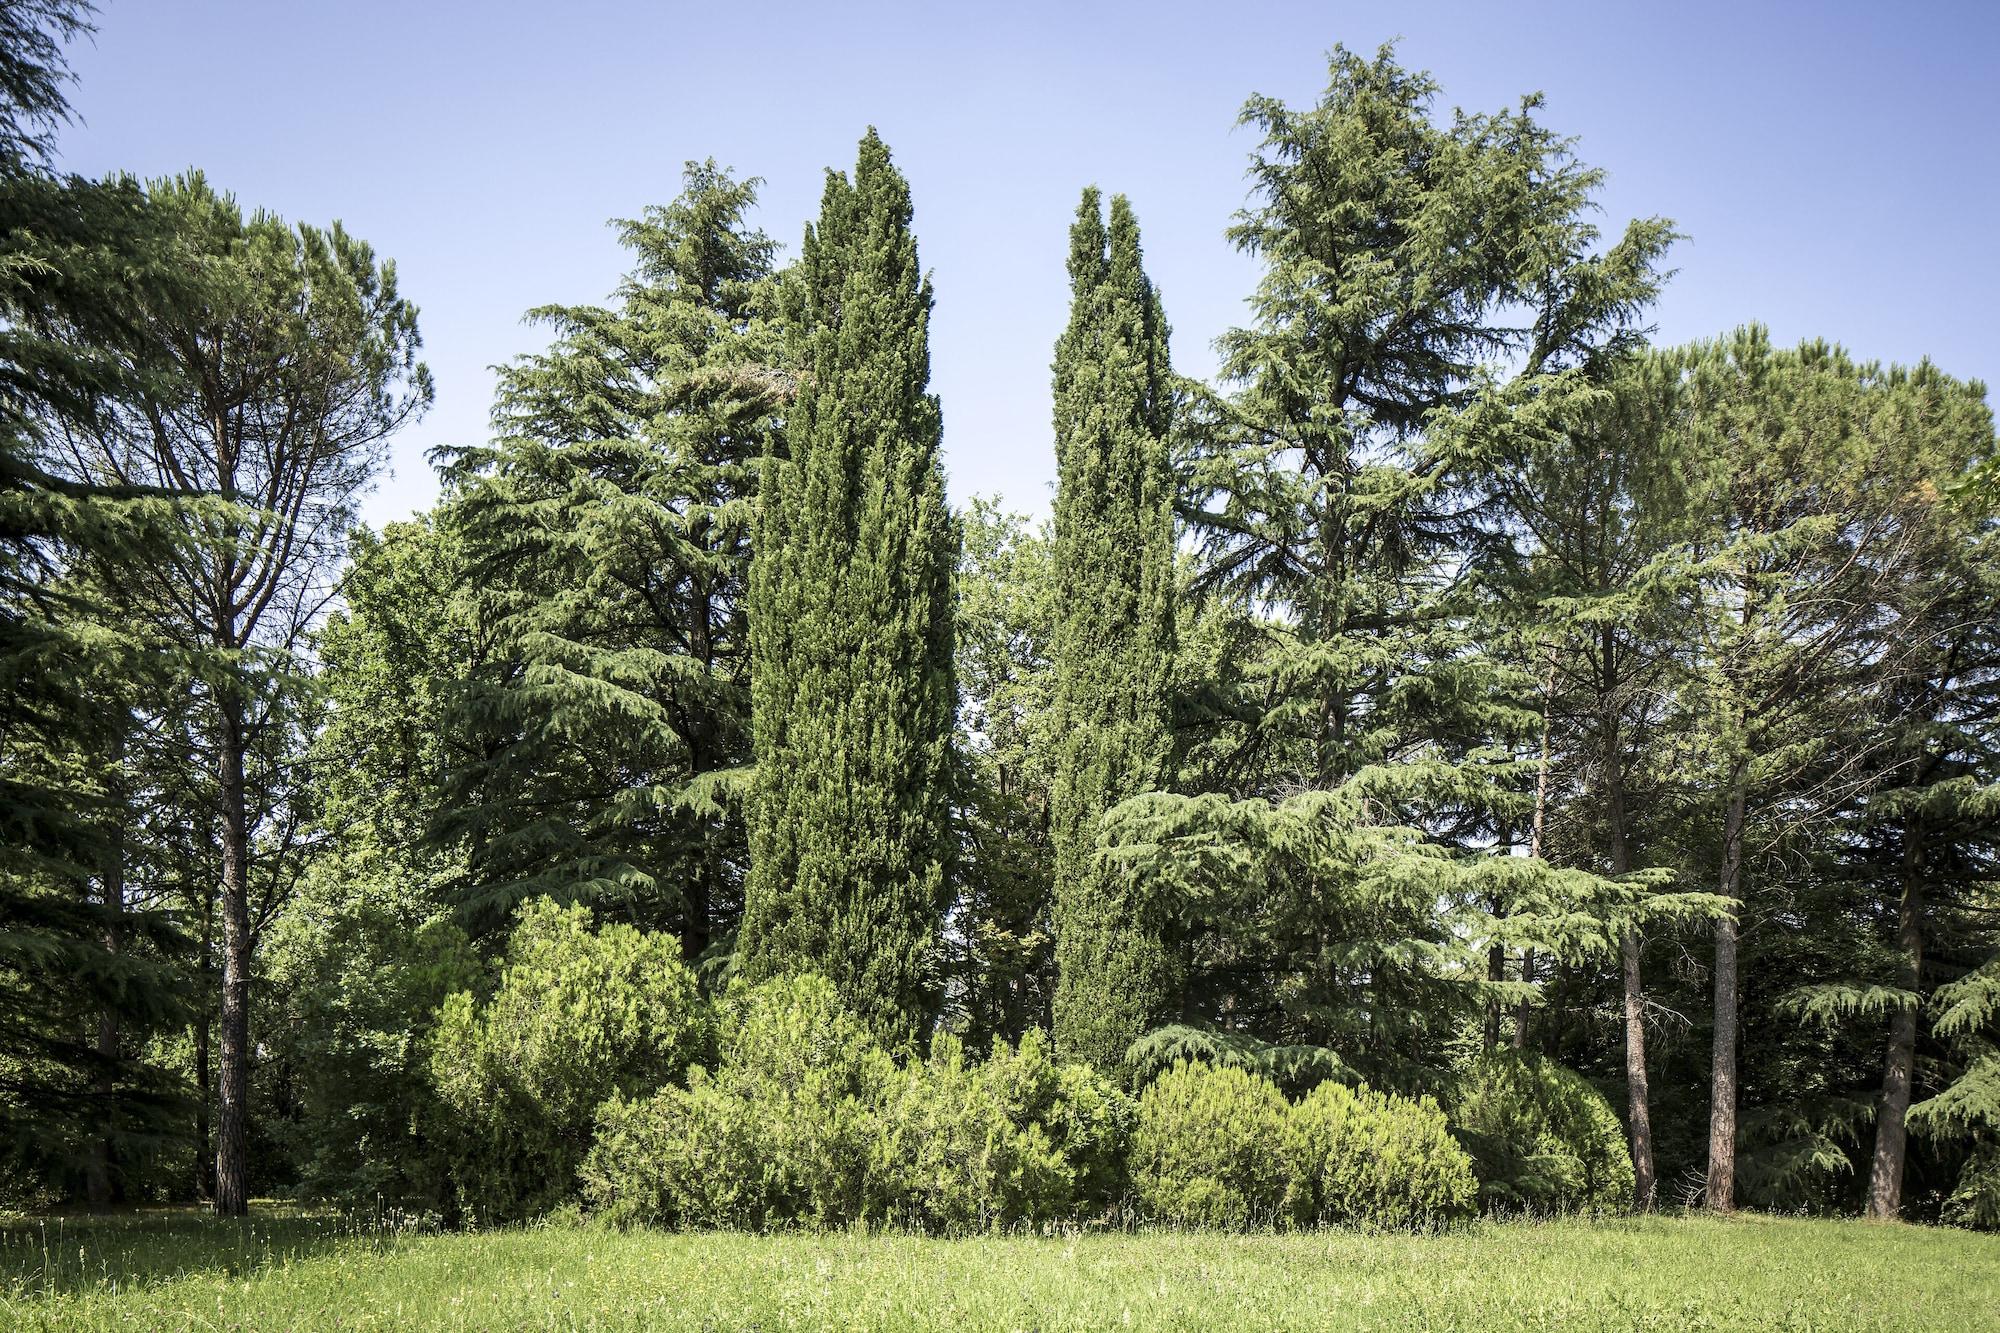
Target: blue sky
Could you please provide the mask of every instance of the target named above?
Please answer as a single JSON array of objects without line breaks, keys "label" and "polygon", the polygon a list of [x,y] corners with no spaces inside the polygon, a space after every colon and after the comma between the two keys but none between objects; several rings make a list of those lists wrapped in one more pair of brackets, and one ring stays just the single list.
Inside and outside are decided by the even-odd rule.
[{"label": "blue sky", "polygon": [[1494,3],[817,4],[230,0],[102,0],[97,38],[73,52],[80,123],[62,141],[69,168],[160,175],[198,166],[245,203],[314,223],[338,218],[397,262],[405,290],[417,303],[438,399],[430,416],[397,440],[393,466],[364,511],[378,524],[432,501],[428,447],[484,438],[493,365],[540,344],[519,316],[534,304],[602,300],[624,267],[607,221],[672,197],[684,159],[708,157],[767,181],[759,223],[793,253],[827,165],[848,166],[863,128],[877,124],[912,184],[922,260],[935,273],[934,386],[943,398],[951,493],[1003,493],[1015,507],[1042,512],[1053,473],[1047,395],[1050,348],[1064,320],[1066,227],[1084,183],[1131,195],[1168,310],[1179,369],[1207,373],[1215,335],[1239,320],[1256,271],[1221,235],[1245,197],[1244,166],[1255,141],[1233,121],[1252,91],[1307,103],[1324,87],[1324,51],[1337,41],[1365,51],[1399,37],[1401,58],[1442,82],[1441,108],[1496,109],[1528,90],[1547,94],[1546,120],[1610,175],[1602,199],[1607,234],[1635,215],[1666,214],[1687,234],[1656,317],[1660,339],[1680,342],[1759,318],[1783,341],[1825,335],[1872,359],[1932,359],[1959,376],[2000,379],[2000,4]]}]

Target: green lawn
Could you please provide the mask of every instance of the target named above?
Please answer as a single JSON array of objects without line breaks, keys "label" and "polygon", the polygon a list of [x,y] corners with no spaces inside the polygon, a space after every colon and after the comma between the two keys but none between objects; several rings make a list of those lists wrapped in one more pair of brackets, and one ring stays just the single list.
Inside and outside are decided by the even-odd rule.
[{"label": "green lawn", "polygon": [[392,1235],[361,1231],[332,1219],[270,1212],[239,1226],[181,1214],[146,1214],[106,1221],[51,1220],[0,1224],[0,1329],[947,1329],[951,1330],[1164,1329],[2000,1329],[2000,1237],[1930,1229],[1747,1216],[1494,1225],[1433,1237],[1332,1234],[1242,1237],[1164,1233],[943,1241],[909,1237],[680,1235],[553,1227],[469,1235]]}]

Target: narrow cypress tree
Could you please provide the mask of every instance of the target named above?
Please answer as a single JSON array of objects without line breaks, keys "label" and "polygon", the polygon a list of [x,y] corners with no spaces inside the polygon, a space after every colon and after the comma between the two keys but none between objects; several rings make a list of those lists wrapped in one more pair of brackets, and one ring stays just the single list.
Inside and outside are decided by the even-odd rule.
[{"label": "narrow cypress tree", "polygon": [[1053,575],[1058,584],[1054,658],[1052,839],[1054,843],[1058,984],[1054,1006],[1055,1040],[1064,1053],[1111,1071],[1123,1065],[1126,1048],[1161,1017],[1169,991],[1170,958],[1156,930],[1147,924],[1127,874],[1096,860],[1099,818],[1112,804],[1161,785],[1166,754],[1166,690],[1173,652],[1173,489],[1166,442],[1172,404],[1166,323],[1159,298],[1143,271],[1137,223],[1124,196],[1113,197],[1107,235],[1096,188],[1086,189],[1071,236],[1072,317],[1056,348],[1053,393],[1059,480],[1055,506]]},{"label": "narrow cypress tree", "polygon": [[919,1035],[937,1008],[936,948],[950,847],[949,766],[955,704],[952,601],[956,535],[944,497],[938,400],[928,393],[930,285],[919,269],[907,184],[872,128],[861,143],[854,178],[829,171],[818,228],[808,228],[786,312],[799,386],[785,425],[782,456],[767,457],[753,548],[750,601],[755,778],[741,959],[752,977],[810,968],[829,976],[851,1006],[891,1041]]}]

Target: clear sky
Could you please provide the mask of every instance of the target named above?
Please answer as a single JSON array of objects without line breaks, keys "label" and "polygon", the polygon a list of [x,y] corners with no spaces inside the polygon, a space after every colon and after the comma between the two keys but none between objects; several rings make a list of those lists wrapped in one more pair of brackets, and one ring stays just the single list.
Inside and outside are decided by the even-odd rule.
[{"label": "clear sky", "polygon": [[1442,82],[1441,108],[1496,109],[1528,90],[1547,94],[1546,120],[1608,174],[1602,223],[1612,234],[1634,215],[1665,214],[1688,235],[1656,317],[1661,339],[1684,341],[1758,318],[1782,341],[1825,335],[1872,359],[1933,359],[1957,375],[2000,380],[2000,3],[1332,3],[837,3],[368,0],[101,0],[98,36],[73,54],[81,119],[62,142],[71,169],[162,175],[198,165],[222,189],[297,221],[341,220],[395,261],[415,302],[438,395],[432,414],[398,439],[393,467],[365,510],[378,523],[431,503],[427,448],[484,438],[493,366],[541,343],[519,318],[533,304],[603,300],[624,268],[607,221],[672,197],[684,159],[706,157],[767,181],[759,223],[793,254],[828,165],[849,166],[864,127],[877,125],[912,184],[921,257],[935,275],[934,387],[943,398],[951,493],[1003,493],[1015,507],[1043,512],[1053,474],[1048,399],[1049,351],[1064,321],[1066,228],[1084,183],[1130,195],[1173,326],[1177,367],[1207,374],[1215,335],[1240,319],[1255,270],[1224,241],[1254,138],[1234,118],[1252,91],[1309,103],[1324,87],[1324,52],[1337,41],[1364,52],[1399,37],[1401,58]]}]

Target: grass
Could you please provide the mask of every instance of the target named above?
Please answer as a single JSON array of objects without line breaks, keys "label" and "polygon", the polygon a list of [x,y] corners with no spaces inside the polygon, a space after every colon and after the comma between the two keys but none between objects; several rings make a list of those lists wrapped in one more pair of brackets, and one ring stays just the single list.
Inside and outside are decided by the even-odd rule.
[{"label": "grass", "polygon": [[2000,1237],[1906,1226],[1742,1216],[1485,1225],[1439,1236],[1133,1234],[933,1240],[906,1236],[680,1235],[555,1226],[460,1236],[364,1229],[330,1217],[270,1210],[238,1225],[181,1213],[0,1223],[0,1329],[554,1329],[826,1330],[1308,1329],[2000,1329]]}]

